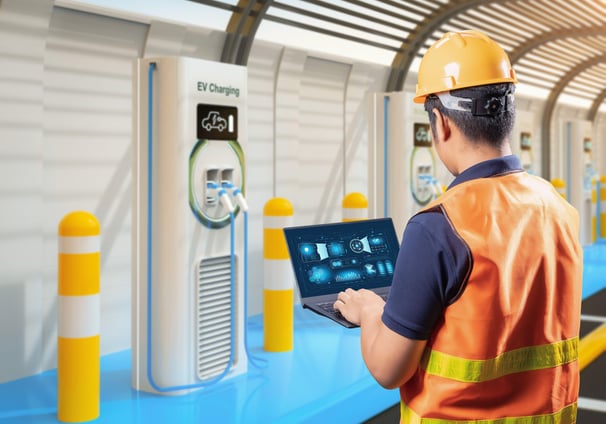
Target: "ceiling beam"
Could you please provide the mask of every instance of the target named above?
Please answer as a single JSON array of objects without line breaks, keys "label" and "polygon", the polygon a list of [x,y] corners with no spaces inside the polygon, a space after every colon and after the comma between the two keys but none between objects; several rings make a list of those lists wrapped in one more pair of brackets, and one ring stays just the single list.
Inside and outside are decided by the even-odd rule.
[{"label": "ceiling beam", "polygon": [[[408,36],[403,42],[391,65],[391,71],[386,86],[386,91],[398,91],[402,90],[406,76],[415,57],[429,37],[438,29],[451,18],[472,8],[486,3],[484,0],[452,0],[426,16]],[[493,0],[493,3],[506,3],[508,0]]]},{"label": "ceiling beam", "polygon": [[241,65],[246,65],[249,57],[253,41],[257,30],[268,9],[274,0],[239,0],[239,1],[227,25],[226,32],[226,37],[222,53],[221,61],[225,63],[229,63]]},{"label": "ceiling beam", "polygon": [[594,122],[596,118],[598,110],[601,105],[606,99],[606,88],[604,88],[596,97],[593,102],[587,114],[587,120]]},{"label": "ceiling beam", "polygon": [[550,180],[551,176],[551,172],[550,168],[551,162],[551,124],[552,116],[558,98],[565,88],[573,79],[586,70],[601,63],[606,63],[606,53],[605,53],[580,63],[566,73],[551,90],[542,113],[541,138],[541,163],[542,175],[546,180]]},{"label": "ceiling beam", "polygon": [[602,26],[591,26],[583,28],[565,29],[560,29],[548,32],[532,38],[516,47],[514,50],[509,53],[509,57],[512,64],[513,65],[519,61],[523,56],[532,50],[540,46],[559,39],[572,38],[577,38],[591,36],[597,36],[602,35],[606,36],[606,27]]}]

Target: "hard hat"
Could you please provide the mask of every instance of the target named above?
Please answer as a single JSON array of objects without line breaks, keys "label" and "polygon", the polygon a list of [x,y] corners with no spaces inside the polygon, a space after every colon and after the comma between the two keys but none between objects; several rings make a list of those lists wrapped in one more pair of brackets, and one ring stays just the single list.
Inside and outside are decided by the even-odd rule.
[{"label": "hard hat", "polygon": [[415,103],[424,103],[427,95],[463,88],[492,84],[512,82],[517,83],[516,76],[505,51],[495,42],[483,33],[473,30],[458,32],[449,32],[444,35],[428,49],[421,61],[418,73],[418,82],[416,88]]}]

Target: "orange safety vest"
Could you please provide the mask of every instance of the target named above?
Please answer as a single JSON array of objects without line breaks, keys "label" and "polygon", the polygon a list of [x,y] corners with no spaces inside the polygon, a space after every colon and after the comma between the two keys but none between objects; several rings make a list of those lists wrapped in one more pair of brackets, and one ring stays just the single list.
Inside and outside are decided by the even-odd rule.
[{"label": "orange safety vest", "polygon": [[431,336],[416,374],[401,387],[401,422],[405,424],[466,424],[471,423],[494,424],[575,423],[579,383],[577,355],[580,319],[582,269],[582,251],[579,240],[579,214],[546,181],[523,172],[514,172],[493,177],[476,179],[454,186],[419,213],[439,207],[468,247],[472,262],[471,270],[458,298],[445,309],[444,315]]}]

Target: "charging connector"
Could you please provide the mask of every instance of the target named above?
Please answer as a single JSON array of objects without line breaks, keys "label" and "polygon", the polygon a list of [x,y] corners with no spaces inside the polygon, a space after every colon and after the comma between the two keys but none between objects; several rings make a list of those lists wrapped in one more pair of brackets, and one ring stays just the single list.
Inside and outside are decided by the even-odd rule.
[{"label": "charging connector", "polygon": [[246,201],[241,191],[238,187],[233,184],[233,168],[223,168],[221,171],[221,187],[229,191],[235,201],[245,213],[248,211],[248,206]]},{"label": "charging connector", "polygon": [[224,188],[219,188],[218,192],[217,192],[219,200],[224,207],[225,207],[230,214],[234,214],[233,213],[235,209],[230,199],[229,194]]},{"label": "charging connector", "polygon": [[434,197],[439,197],[444,191],[440,184],[439,180],[437,178],[433,177],[431,181],[431,186],[433,189],[434,193]]},{"label": "charging connector", "polygon": [[236,187],[232,191],[232,195],[236,201],[237,203],[244,212],[248,212],[248,205],[240,189]]}]

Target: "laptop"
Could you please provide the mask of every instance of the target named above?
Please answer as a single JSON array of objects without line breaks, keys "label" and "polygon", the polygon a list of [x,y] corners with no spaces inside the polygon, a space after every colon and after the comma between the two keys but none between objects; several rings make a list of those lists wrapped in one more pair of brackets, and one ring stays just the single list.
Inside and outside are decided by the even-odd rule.
[{"label": "laptop", "polygon": [[359,289],[363,288],[371,290],[386,299],[391,285],[396,260],[399,249],[399,243],[391,218],[380,218],[343,222],[283,228],[295,276],[300,294],[302,306],[328,318],[348,328],[358,327],[344,318],[339,312],[334,310],[333,305],[337,298],[338,293],[348,288]]}]

